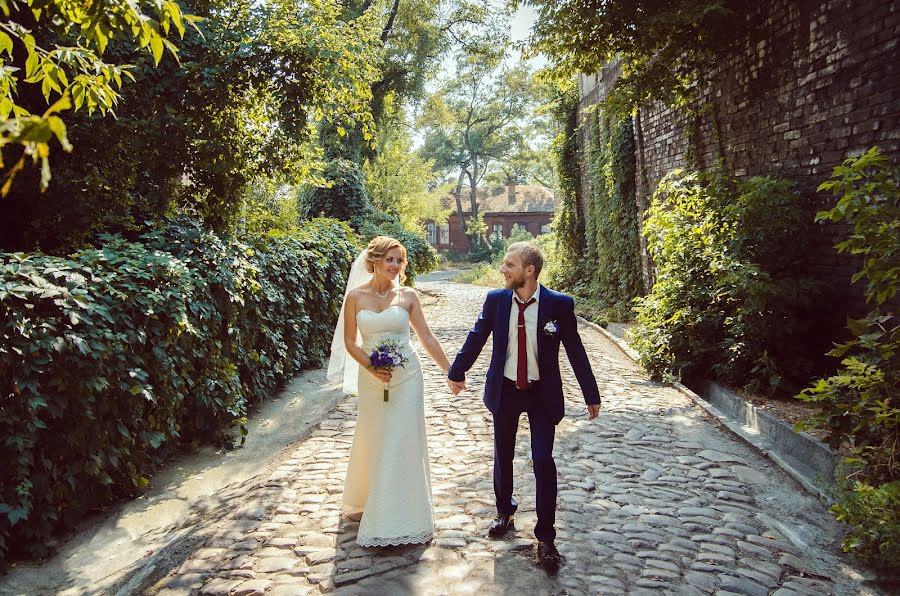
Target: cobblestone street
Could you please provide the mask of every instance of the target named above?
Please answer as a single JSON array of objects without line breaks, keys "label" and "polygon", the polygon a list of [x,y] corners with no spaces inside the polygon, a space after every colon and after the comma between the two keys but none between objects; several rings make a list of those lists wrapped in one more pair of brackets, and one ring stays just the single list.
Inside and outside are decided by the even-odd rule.
[{"label": "cobblestone street", "polygon": [[[555,454],[559,475],[557,545],[567,561],[555,578],[531,564],[534,499],[526,416],[522,418],[517,449],[515,495],[520,503],[515,532],[498,541],[486,537],[493,514],[491,417],[480,397],[491,341],[468,377],[469,390],[453,398],[438,367],[419,349],[425,371],[425,398],[437,536],[429,545],[365,550],[355,545],[357,523],[339,518],[343,479],[355,424],[356,398],[346,398],[273,473],[223,492],[229,512],[198,532],[187,559],[145,592],[164,595],[189,594],[476,594],[714,594],[775,595],[872,594],[850,560],[838,554],[839,528],[825,508],[764,459],[727,435],[681,392],[646,380],[636,365],[596,331],[582,327],[582,334],[604,401],[599,419],[589,422],[579,387],[566,361],[562,366],[567,393],[567,416],[557,428]],[[479,311],[487,289],[448,282],[422,282],[417,287],[428,296],[427,319],[452,360]]]}]

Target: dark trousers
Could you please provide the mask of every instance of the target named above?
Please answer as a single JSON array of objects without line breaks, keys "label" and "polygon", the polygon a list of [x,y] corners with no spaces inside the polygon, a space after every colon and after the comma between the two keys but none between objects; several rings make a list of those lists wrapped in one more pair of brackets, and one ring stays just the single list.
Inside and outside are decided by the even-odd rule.
[{"label": "dark trousers", "polygon": [[498,513],[502,515],[512,515],[518,506],[513,497],[513,461],[519,418],[523,412],[527,413],[531,432],[531,448],[536,484],[536,501],[537,523],[535,530],[536,539],[553,544],[556,533],[554,526],[557,494],[557,472],[552,453],[555,430],[555,426],[543,409],[538,391],[534,388],[526,391],[519,391],[512,380],[504,379],[500,408],[494,416],[494,488]]}]

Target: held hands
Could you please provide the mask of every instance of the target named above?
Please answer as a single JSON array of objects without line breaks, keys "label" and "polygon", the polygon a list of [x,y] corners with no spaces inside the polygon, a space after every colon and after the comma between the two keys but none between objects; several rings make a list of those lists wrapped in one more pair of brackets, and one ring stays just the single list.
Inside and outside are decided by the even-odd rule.
[{"label": "held hands", "polygon": [[463,390],[467,389],[465,381],[455,381],[448,379],[448,385],[453,395],[457,395]]}]

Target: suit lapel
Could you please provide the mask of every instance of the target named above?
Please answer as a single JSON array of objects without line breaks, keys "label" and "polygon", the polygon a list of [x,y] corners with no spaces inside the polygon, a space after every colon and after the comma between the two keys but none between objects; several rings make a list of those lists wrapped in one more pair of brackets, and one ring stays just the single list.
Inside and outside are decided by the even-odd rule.
[{"label": "suit lapel", "polygon": [[495,332],[499,341],[497,345],[498,351],[505,356],[507,350],[510,330],[509,325],[512,303],[512,290],[505,290],[498,311],[497,321],[495,324]]},{"label": "suit lapel", "polygon": [[540,284],[539,289],[538,314],[537,321],[537,360],[540,367],[542,350],[544,340],[544,336],[541,325],[545,318],[551,306],[549,303],[549,295],[545,287]]}]

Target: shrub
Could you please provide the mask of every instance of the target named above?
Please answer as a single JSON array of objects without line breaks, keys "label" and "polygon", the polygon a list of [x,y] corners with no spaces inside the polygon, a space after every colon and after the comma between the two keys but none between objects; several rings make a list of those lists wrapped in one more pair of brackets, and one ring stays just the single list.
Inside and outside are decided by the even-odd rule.
[{"label": "shrub", "polygon": [[844,487],[832,492],[837,502],[830,508],[838,520],[852,527],[843,541],[842,546],[845,552],[852,552],[861,562],[889,570],[896,571],[900,565],[900,481],[894,481],[882,484],[876,488],[867,482],[859,480],[851,487]]},{"label": "shrub", "polygon": [[740,182],[715,175],[674,171],[661,182],[649,210],[644,232],[657,269],[657,280],[648,296],[637,300],[637,323],[632,336],[643,365],[655,377],[692,379],[711,376],[731,385],[748,386],[751,390],[773,392],[783,382],[786,372],[801,380],[809,377],[808,365],[785,351],[805,330],[802,309],[813,300],[813,284],[801,274],[807,218],[785,181],[762,177]]},{"label": "shrub", "polygon": [[299,210],[301,217],[308,219],[319,217],[333,218],[349,222],[355,230],[359,230],[363,224],[374,212],[366,192],[364,175],[360,165],[352,160],[338,158],[329,161],[323,173],[324,178],[329,185],[325,187],[312,187],[301,190],[298,197]]},{"label": "shrub", "polygon": [[497,267],[489,263],[480,263],[469,269],[462,272],[453,279],[454,282],[484,286],[494,288],[499,288],[504,286],[504,279]]},{"label": "shrub", "polygon": [[852,453],[845,463],[857,467],[860,478],[852,489],[844,487],[838,492],[838,503],[832,508],[840,520],[853,526],[843,545],[845,550],[854,552],[860,560],[888,568],[900,565],[900,409],[900,320],[894,307],[900,273],[900,169],[874,148],[862,156],[848,161],[833,170],[832,180],[822,183],[819,190],[831,192],[839,198],[833,209],[816,214],[818,220],[844,221],[854,226],[848,239],[836,245],[837,250],[862,255],[862,269],[851,278],[853,282],[867,278],[866,299],[877,306],[861,320],[849,319],[848,326],[854,338],[835,347],[829,354],[843,359],[836,375],[818,381],[796,396],[819,406],[819,412],[801,426],[828,429],[831,446],[848,445]]},{"label": "shrub", "polygon": [[231,428],[242,427],[248,408],[301,368],[319,362],[325,353],[345,285],[342,275],[354,253],[350,229],[338,222],[315,220],[291,235],[256,238],[250,245],[221,239],[189,220],[178,220],[133,242],[107,235],[102,247],[62,258],[36,254],[2,254],[0,275],[0,454],[7,464],[0,473],[0,552],[16,546],[17,554],[43,555],[52,532],[78,521],[88,509],[146,486],[155,468],[180,444],[224,438]]}]

